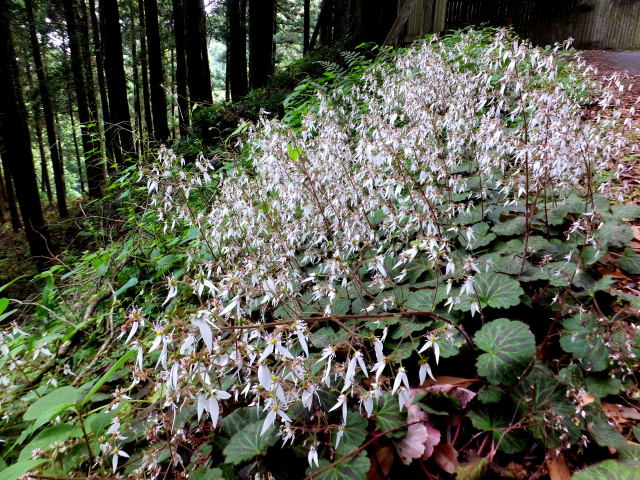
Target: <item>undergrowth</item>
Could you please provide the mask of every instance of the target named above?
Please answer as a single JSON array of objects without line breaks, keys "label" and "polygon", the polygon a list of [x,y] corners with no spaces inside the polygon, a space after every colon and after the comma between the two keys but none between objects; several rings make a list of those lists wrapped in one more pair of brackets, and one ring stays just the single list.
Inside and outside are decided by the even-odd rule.
[{"label": "undergrowth", "polygon": [[[394,52],[383,51],[376,61],[349,55],[350,70],[328,72],[322,82],[305,82],[286,100],[283,121],[263,116],[242,135],[236,159],[199,157],[188,163],[166,148],[138,171],[130,168],[110,191],[122,205],[123,227],[131,232],[67,267],[59,266],[37,277],[45,285],[32,315],[5,327],[0,338],[3,423],[0,427],[0,477],[12,480],[30,470],[51,477],[238,479],[321,479],[446,478],[541,478],[547,469],[578,468],[604,460],[573,478],[633,478],[640,458],[638,416],[638,298],[619,291],[614,276],[601,272],[605,259],[631,275],[640,274],[640,256],[629,247],[633,234],[628,222],[640,218],[639,206],[620,204],[607,195],[611,161],[628,148],[626,121],[611,111],[614,98],[603,96],[561,48],[536,49],[502,31],[468,31]],[[597,103],[603,115],[583,120],[582,106]],[[12,319],[8,300],[1,300],[2,320]]]}]

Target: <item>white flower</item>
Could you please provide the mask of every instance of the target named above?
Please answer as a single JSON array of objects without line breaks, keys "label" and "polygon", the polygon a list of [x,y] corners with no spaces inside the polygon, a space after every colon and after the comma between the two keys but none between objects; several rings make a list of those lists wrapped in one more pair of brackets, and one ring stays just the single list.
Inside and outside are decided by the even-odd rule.
[{"label": "white flower", "polygon": [[425,362],[420,365],[419,372],[419,381],[420,385],[423,385],[426,379],[427,374],[431,379],[435,380],[432,371],[428,363],[426,362]]},{"label": "white flower", "polygon": [[118,465],[119,457],[128,458],[130,457],[130,455],[124,451],[119,449],[118,447],[114,447],[113,451],[112,452],[113,457],[112,460],[113,473],[115,473],[117,469]]},{"label": "white flower", "polygon": [[264,435],[274,424],[277,417],[280,417],[282,421],[286,424],[293,422],[278,404],[274,404],[270,407],[266,407],[270,409],[265,419],[260,435]]},{"label": "white flower", "polygon": [[409,388],[409,381],[406,372],[405,368],[401,366],[398,370],[396,376],[393,387],[392,392],[394,395],[402,383],[407,388]]},{"label": "white flower", "polygon": [[342,407],[342,411],[343,423],[346,423],[347,415],[347,397],[345,394],[341,394],[338,398],[337,403],[328,411],[330,412]]},{"label": "white flower", "polygon": [[336,441],[335,448],[337,449],[344,434],[344,433],[346,426],[345,424],[342,424],[338,426],[338,427],[336,435]]},{"label": "white flower", "polygon": [[438,337],[432,334],[427,336],[427,340],[425,344],[418,350],[418,353],[421,353],[425,351],[430,348],[433,348],[434,353],[436,362],[437,365],[439,363],[440,349],[438,342]]},{"label": "white flower", "polygon": [[312,468],[315,463],[315,467],[319,467],[319,462],[317,450],[315,445],[311,445],[308,455],[308,460],[309,464]]}]

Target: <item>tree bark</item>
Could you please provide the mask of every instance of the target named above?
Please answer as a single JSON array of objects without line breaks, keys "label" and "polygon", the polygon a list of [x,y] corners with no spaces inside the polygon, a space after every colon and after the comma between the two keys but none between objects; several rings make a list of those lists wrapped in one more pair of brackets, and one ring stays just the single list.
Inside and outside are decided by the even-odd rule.
[{"label": "tree bark", "polygon": [[150,87],[152,112],[154,129],[154,138],[159,141],[164,142],[169,138],[169,132],[167,122],[167,104],[163,84],[164,80],[163,75],[162,56],[159,33],[157,0],[144,0],[148,54]]},{"label": "tree bark", "polygon": [[50,206],[53,202],[51,185],[47,165],[46,149],[45,148],[42,132],[41,119],[36,118],[34,121],[39,150],[41,173],[41,191],[45,193]]},{"label": "tree bark", "polygon": [[102,113],[104,129],[105,131],[109,128],[110,118],[109,109],[104,70],[104,60],[99,25],[96,13],[96,9],[95,0],[89,0],[89,5],[93,43],[93,49],[96,60],[96,66]]},{"label": "tree bark", "polygon": [[114,139],[116,143],[116,159],[119,169],[123,166],[124,162],[133,152],[133,139],[132,135],[123,59],[122,39],[120,29],[120,21],[117,0],[100,0],[100,16],[102,40],[105,59],[109,59],[109,66],[106,70],[106,79],[109,102],[110,119],[115,132]]},{"label": "tree bark", "polygon": [[249,0],[249,82],[252,89],[259,88],[265,85],[273,72],[274,67],[273,62],[273,42],[274,26],[275,0]]},{"label": "tree bark", "polygon": [[88,104],[82,60],[82,49],[72,0],[63,0],[64,10],[68,32],[72,72],[76,95],[76,99],[81,126],[81,134],[86,167],[88,189],[90,197],[95,198],[101,197],[105,178],[104,170],[101,164],[100,152],[94,146],[93,139],[97,137],[98,132],[91,120]]},{"label": "tree bark", "polygon": [[81,192],[84,193],[86,192],[83,172],[81,158],[77,136],[77,132],[76,127],[75,118],[72,105],[71,95],[69,91],[67,91],[67,112],[69,116],[71,124],[72,139],[73,141],[77,167],[78,176],[80,184]]},{"label": "tree bark", "polygon": [[178,101],[178,115],[180,136],[185,137],[190,124],[190,113],[187,89],[187,78],[186,43],[185,17],[184,10],[184,0],[172,0],[174,28],[176,63],[176,86]]},{"label": "tree bark", "polygon": [[303,54],[306,54],[309,49],[310,41],[310,23],[311,19],[310,18],[310,0],[304,0],[303,13]]},{"label": "tree bark", "polygon": [[7,207],[7,197],[6,193],[4,180],[3,175],[0,168],[0,221],[3,225],[6,222],[5,211]]},{"label": "tree bark", "polygon": [[12,229],[15,233],[19,232],[22,227],[20,216],[18,211],[13,184],[10,172],[9,161],[5,152],[0,149],[0,154],[4,176],[4,183],[3,185],[5,189],[6,197],[12,225]]},{"label": "tree bark", "polygon": [[148,66],[148,55],[146,37],[146,23],[144,10],[144,0],[138,0],[138,10],[140,25],[140,60],[143,98],[143,102],[145,121],[147,133],[149,137],[154,137],[154,133],[149,89]]},{"label": "tree bark", "polygon": [[186,50],[189,93],[191,102],[209,105],[213,103],[212,97],[208,56],[206,45],[206,15],[203,0],[184,0],[186,25],[188,25],[190,34],[186,36]]},{"label": "tree bark", "polygon": [[246,39],[246,16],[244,13],[246,10],[246,4],[245,0],[227,0],[228,27],[229,31],[228,38],[228,43],[229,61],[227,67],[229,70],[229,84],[232,102],[236,102],[242,97],[247,94],[248,89],[247,80]]},{"label": "tree bark", "polygon": [[[40,97],[43,110],[46,130],[48,147],[50,154],[56,190],[56,198],[59,215],[63,218],[68,217],[68,209],[66,199],[66,187],[64,179],[64,175],[63,160],[61,155],[55,128],[55,114],[45,72],[45,67],[41,53],[33,11],[33,0],[25,0],[25,4],[32,52],[38,83]],[[50,184],[47,193],[51,203],[51,189]],[[43,170],[43,176],[46,172],[46,162],[42,164]],[[48,183],[48,175],[46,177]]]},{"label": "tree bark", "polygon": [[143,136],[142,117],[142,110],[140,98],[138,61],[137,44],[137,39],[132,30],[131,41],[132,67],[133,71],[134,104],[135,115],[136,141],[136,151],[138,155],[143,155],[140,146],[140,142]]},{"label": "tree bark", "polygon": [[0,31],[5,33],[0,36],[0,101],[0,131],[4,139],[11,139],[5,143],[5,151],[10,174],[14,183],[21,214],[24,221],[25,234],[35,263],[39,270],[43,270],[50,262],[50,255],[48,244],[49,237],[42,210],[35,173],[26,113],[17,69],[15,62],[16,57],[9,34],[12,30],[9,25],[7,0],[0,0]]}]

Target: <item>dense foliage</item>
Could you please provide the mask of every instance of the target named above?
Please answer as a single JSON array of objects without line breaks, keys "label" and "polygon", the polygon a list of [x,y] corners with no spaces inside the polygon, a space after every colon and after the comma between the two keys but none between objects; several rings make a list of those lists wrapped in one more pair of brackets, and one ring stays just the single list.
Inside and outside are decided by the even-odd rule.
[{"label": "dense foliage", "polygon": [[[500,32],[469,31],[393,53],[384,51],[375,62],[350,55],[356,73],[331,74],[322,82],[306,82],[287,100],[284,121],[263,116],[238,142],[239,157],[185,160],[166,147],[139,172],[132,166],[110,190],[124,205],[130,232],[67,269],[59,266],[37,277],[46,284],[29,329],[15,324],[0,336],[4,421],[0,454],[7,467],[0,476],[12,480],[32,469],[51,476],[92,475],[131,478],[254,478],[383,479],[403,474],[466,479],[515,475],[518,467],[553,465],[585,455],[594,461],[617,455],[574,478],[632,478],[637,467],[639,430],[612,424],[611,399],[637,405],[638,298],[617,291],[614,277],[601,271],[606,258],[628,274],[640,274],[640,256],[627,246],[634,236],[628,222],[640,217],[640,207],[617,203],[609,196],[612,163],[628,148],[629,126],[612,108],[614,97],[600,94],[561,47],[538,49]],[[596,113],[583,116],[585,105]]]}]

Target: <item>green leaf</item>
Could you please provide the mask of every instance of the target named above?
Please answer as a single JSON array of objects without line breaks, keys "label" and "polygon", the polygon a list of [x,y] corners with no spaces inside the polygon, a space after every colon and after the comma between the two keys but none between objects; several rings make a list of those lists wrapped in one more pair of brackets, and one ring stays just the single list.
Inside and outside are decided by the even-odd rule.
[{"label": "green leaf", "polygon": [[625,438],[616,428],[609,424],[605,418],[601,416],[593,416],[588,423],[588,429],[597,444],[603,447],[608,447],[616,449],[620,449],[626,446],[627,442]]},{"label": "green leaf", "polygon": [[488,458],[478,458],[476,459],[464,464],[460,464],[456,466],[456,480],[479,480],[483,478],[489,464]]},{"label": "green leaf", "polygon": [[640,275],[640,255],[634,252],[631,248],[626,248],[623,253],[618,259],[618,266],[628,273],[634,275]]},{"label": "green leaf", "polygon": [[265,454],[268,448],[274,444],[278,438],[275,434],[275,427],[271,427],[261,436],[260,434],[263,424],[262,420],[251,424],[241,429],[233,435],[224,449],[225,461],[236,465],[250,460],[256,456]]},{"label": "green leaf", "polygon": [[526,447],[527,443],[526,437],[517,431],[506,430],[510,423],[495,409],[483,408],[471,410],[468,414],[473,426],[479,430],[491,432],[491,435],[494,442],[499,445],[500,450],[508,454],[518,453]]},{"label": "green leaf", "polygon": [[525,234],[525,217],[512,215],[511,217],[501,215],[500,221],[493,226],[491,230],[498,235],[503,236],[517,236]]},{"label": "green leaf", "polygon": [[[328,469],[317,475],[314,479],[319,480],[361,480],[365,479],[370,468],[370,461],[365,452],[361,452],[356,456],[350,458]],[[307,476],[313,474],[313,472],[330,464],[328,460],[322,459],[319,463],[319,468],[313,468],[309,467],[306,472]]]},{"label": "green leaf", "polygon": [[579,315],[564,320],[563,325],[564,329],[561,334],[560,345],[565,352],[572,353],[575,358],[579,360],[584,367],[596,372],[605,370],[609,364],[608,351],[604,346],[601,336],[598,332],[598,325],[594,317],[590,315]]},{"label": "green leaf", "polygon": [[103,375],[90,390],[82,401],[80,405],[82,406],[91,400],[91,399],[100,389],[132,356],[136,354],[136,350],[131,350],[125,354]]},{"label": "green leaf", "polygon": [[34,460],[29,460],[16,463],[1,471],[0,472],[0,478],[3,480],[17,480],[23,475],[28,472],[32,470],[36,467],[48,461],[48,459],[38,459]]},{"label": "green leaf", "polygon": [[609,378],[603,379],[597,378],[592,375],[585,377],[586,391],[598,398],[600,398],[619,393],[623,389],[623,384],[621,380],[617,378]]},{"label": "green leaf", "polygon": [[101,435],[107,428],[115,417],[117,413],[115,410],[113,411],[94,413],[86,418],[85,422],[88,431],[96,435]]},{"label": "green leaf", "polygon": [[572,480],[637,480],[638,472],[638,466],[631,466],[612,460],[607,460],[596,465],[592,466],[573,475]]},{"label": "green leaf", "polygon": [[617,220],[624,221],[633,221],[640,217],[640,205],[634,205],[621,204],[617,205],[614,205],[611,209],[613,215]]},{"label": "green leaf", "polygon": [[61,404],[57,404],[45,411],[38,417],[35,420],[28,428],[22,431],[15,444],[20,444],[26,440],[30,435],[44,425],[57,417],[69,409],[76,406],[76,402],[68,402]]},{"label": "green leaf", "polygon": [[474,224],[471,228],[473,232],[473,237],[469,243],[467,240],[466,229],[461,232],[458,237],[459,242],[464,248],[471,249],[476,249],[487,245],[497,238],[495,233],[490,232],[488,223],[483,222]]},{"label": "green leaf", "polygon": [[355,450],[363,444],[367,436],[367,420],[360,414],[349,412],[347,416],[347,420],[343,435],[339,445],[336,451],[339,455],[345,455]]},{"label": "green leaf", "polygon": [[404,304],[404,309],[409,312],[416,311],[433,311],[439,303],[443,301],[447,297],[446,288],[442,287],[437,289],[425,288],[410,292]]},{"label": "green leaf", "polygon": [[[381,431],[385,431],[402,426],[406,424],[406,414],[403,415],[399,410],[399,406],[397,398],[392,395],[388,392],[385,392],[379,402],[377,408],[374,409],[376,427]],[[404,436],[407,432],[400,430],[389,435],[390,436]]]},{"label": "green leaf", "polygon": [[7,298],[0,298],[0,314],[2,314],[6,309],[9,304],[9,299]]},{"label": "green leaf", "polygon": [[[495,308],[508,308],[513,306],[517,306],[520,302],[520,297],[524,292],[518,281],[505,274],[490,272],[476,274],[473,285],[480,308],[490,307]],[[466,311],[470,309],[469,303],[476,300],[475,296],[467,296],[468,302],[461,303],[461,310]]]},{"label": "green leaf", "polygon": [[610,244],[618,247],[622,247],[630,242],[633,238],[633,231],[631,227],[625,223],[613,222],[605,222],[598,230],[596,233],[596,238],[604,245]]},{"label": "green leaf", "polygon": [[31,459],[32,451],[37,448],[47,451],[54,442],[63,442],[71,438],[78,438],[82,436],[82,432],[79,427],[71,424],[63,423],[64,424],[55,425],[42,430],[38,435],[21,450],[18,460],[19,462]]},{"label": "green leaf", "polygon": [[474,341],[477,347],[486,352],[478,357],[476,364],[479,375],[487,377],[488,381],[493,384],[512,384],[518,375],[535,354],[535,339],[527,325],[519,321],[512,321],[502,318],[486,324],[475,334]]},{"label": "green leaf", "polygon": [[225,480],[224,473],[220,468],[209,469],[205,468],[201,468],[189,474],[189,480]]},{"label": "green leaf", "polygon": [[221,421],[221,425],[224,431],[230,436],[234,435],[248,424],[258,422],[260,419],[260,410],[256,407],[245,407],[234,410],[231,414],[224,417]]},{"label": "green leaf", "polygon": [[134,277],[128,280],[124,285],[114,292],[114,296],[117,298],[118,296],[124,292],[129,288],[134,286],[138,284],[138,278]]},{"label": "green leaf", "polygon": [[58,406],[66,405],[70,403],[75,403],[78,399],[80,394],[78,389],[70,386],[63,386],[36,400],[27,410],[23,416],[24,421],[35,420],[43,414],[50,411]]}]

